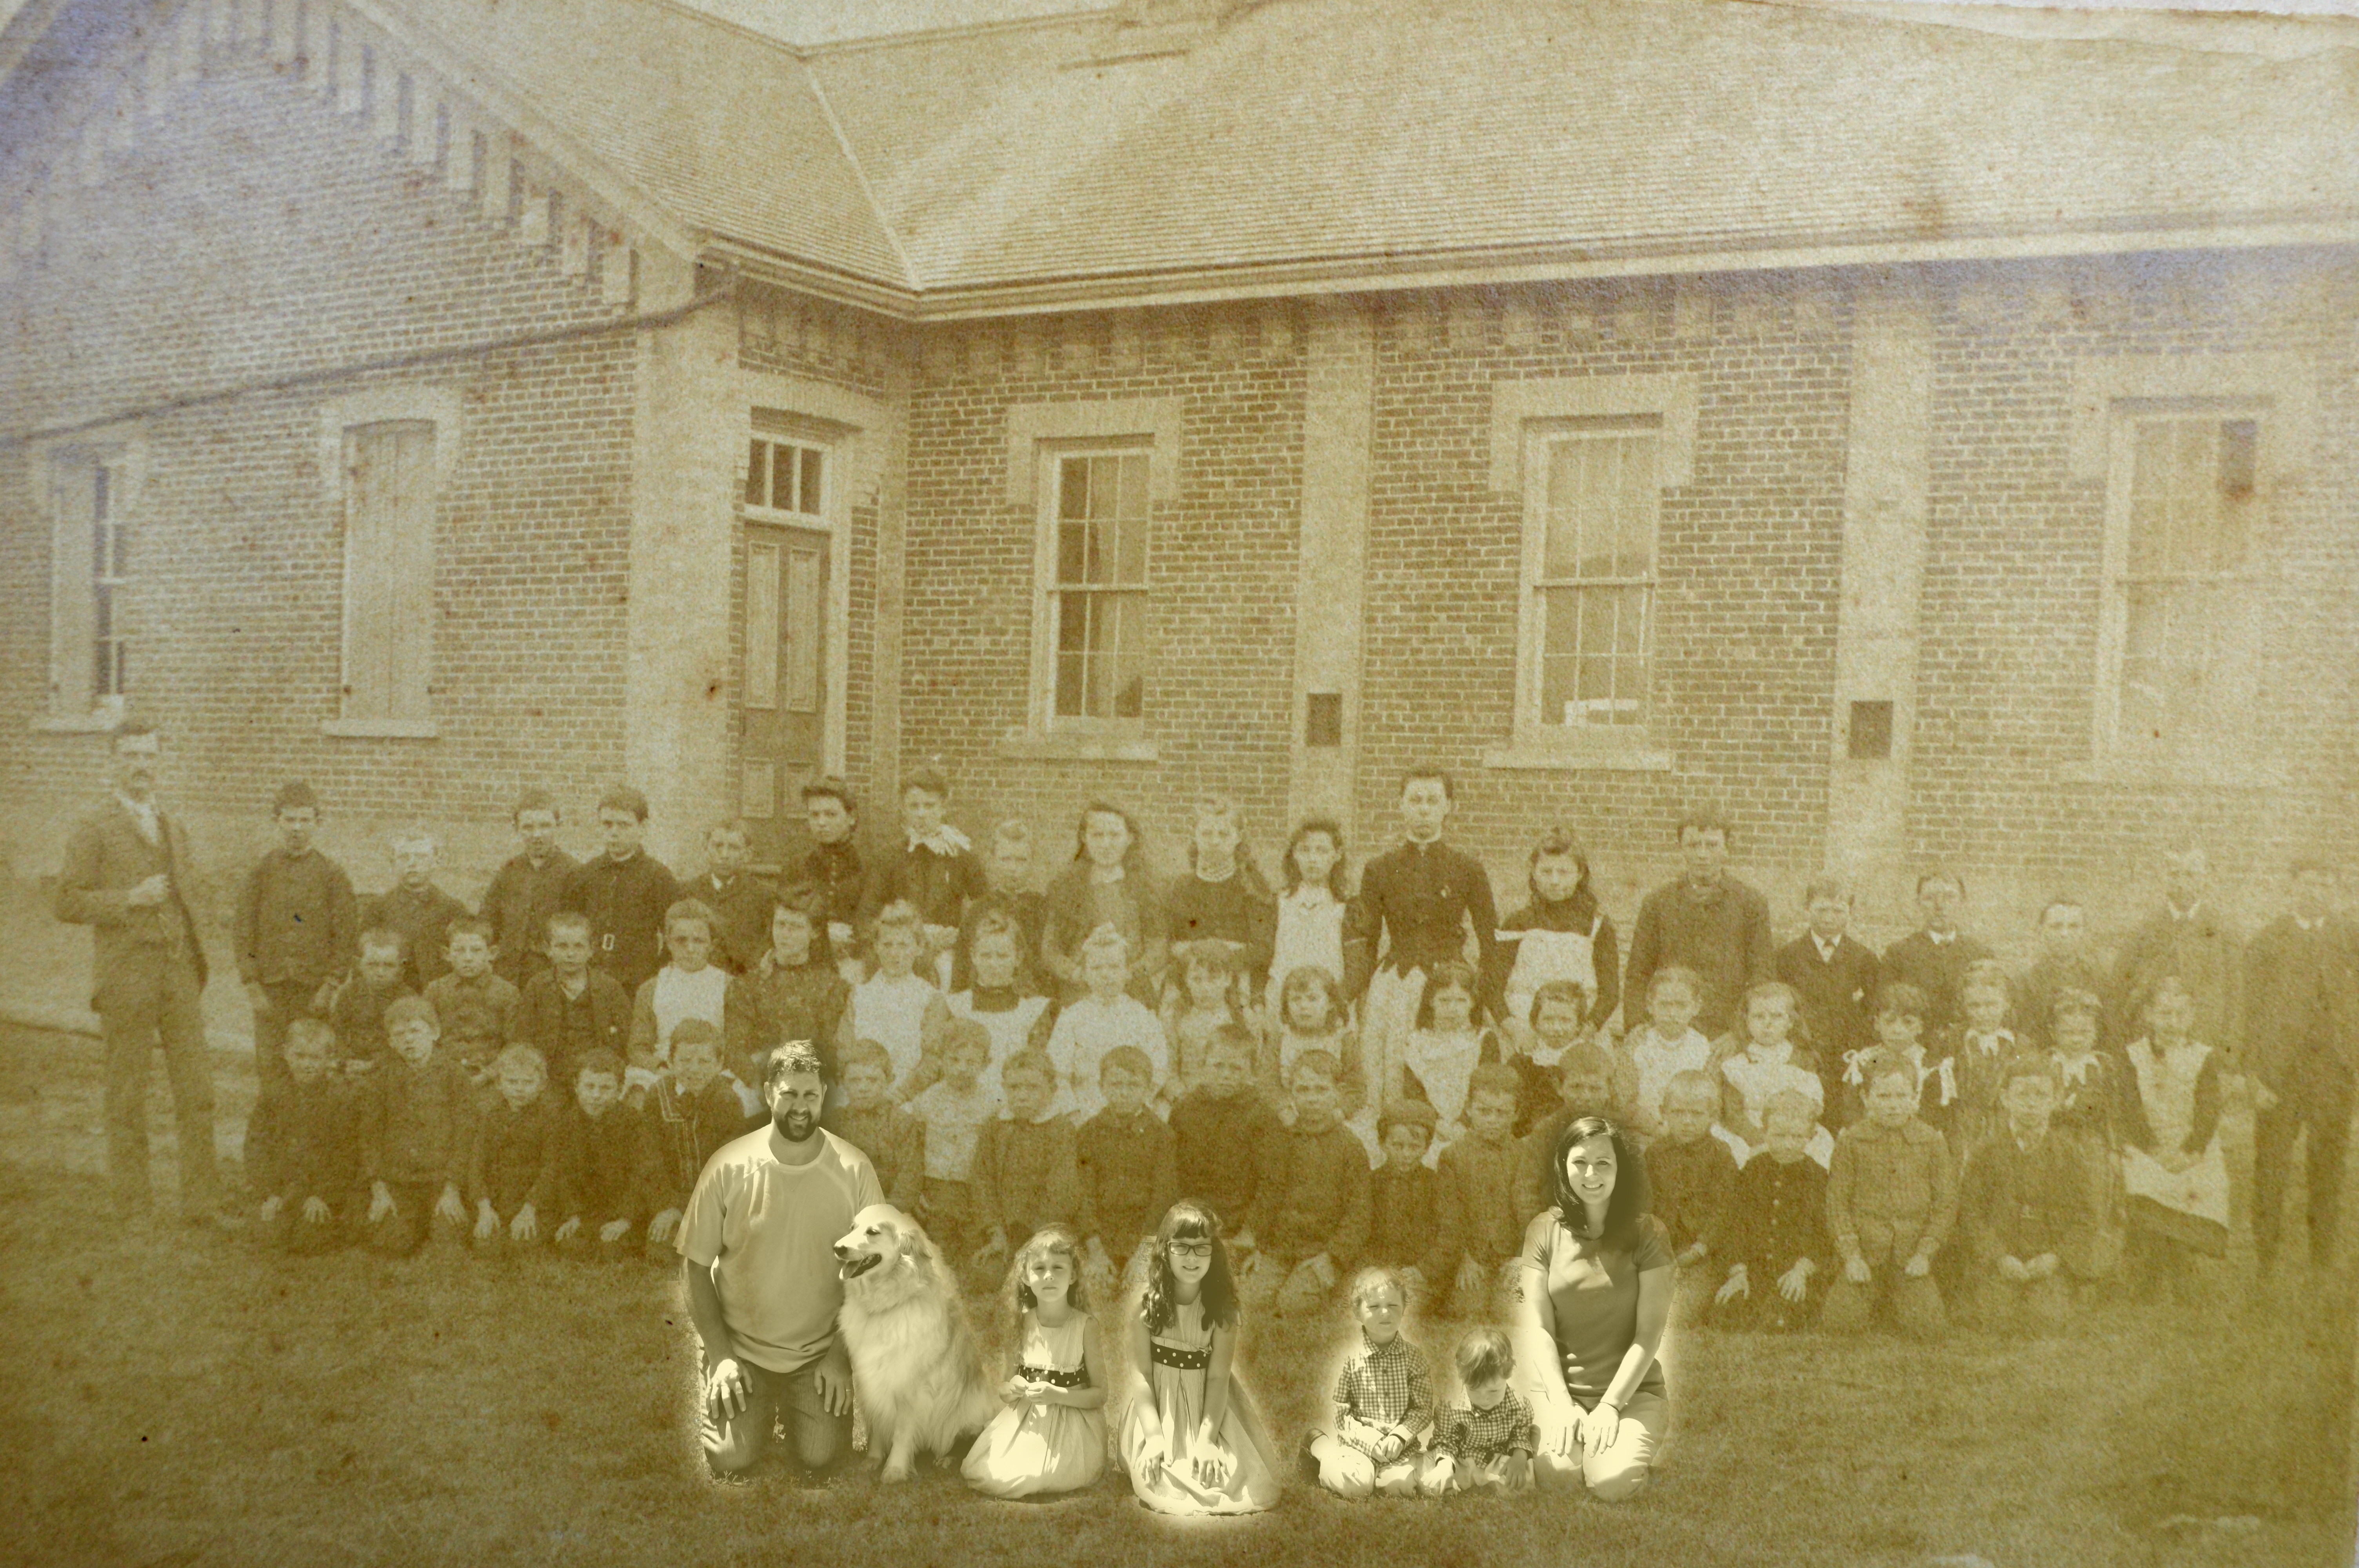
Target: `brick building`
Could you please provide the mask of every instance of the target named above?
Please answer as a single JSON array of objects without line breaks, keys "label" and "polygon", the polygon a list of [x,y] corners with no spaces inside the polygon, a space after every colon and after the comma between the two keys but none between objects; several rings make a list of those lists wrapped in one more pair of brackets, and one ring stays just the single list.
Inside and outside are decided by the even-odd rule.
[{"label": "brick building", "polygon": [[742,812],[773,855],[793,848],[798,778],[845,772],[886,826],[899,771],[941,758],[970,829],[1024,815],[1059,860],[1079,806],[1101,794],[1137,807],[1167,867],[1194,798],[1237,797],[1264,855],[1305,810],[1338,810],[1363,850],[1389,836],[1393,781],[1413,759],[1455,771],[1463,837],[1512,888],[1537,824],[1566,820],[1591,841],[1614,908],[1660,871],[1681,806],[1724,804],[1742,862],[1778,891],[1829,862],[1859,871],[1888,922],[1911,868],[1945,860],[2018,903],[2057,883],[2118,891],[2167,839],[2204,836],[2249,903],[2294,843],[2352,851],[2359,552],[2359,59],[2348,24],[2154,19],[2103,49],[2053,22],[1899,18],[1868,5],[1150,0],[1034,21],[796,49],[657,0],[34,0],[0,36],[0,282],[9,370],[0,392],[0,764],[16,863],[46,870],[126,703],[174,737],[174,788],[218,866],[245,859],[278,777],[311,777],[364,887],[383,881],[375,832],[401,819],[439,825],[469,893],[506,846],[505,806],[525,783],[551,784],[577,825],[605,782],[628,776],[655,798],[654,849],[685,866],[702,822]]}]

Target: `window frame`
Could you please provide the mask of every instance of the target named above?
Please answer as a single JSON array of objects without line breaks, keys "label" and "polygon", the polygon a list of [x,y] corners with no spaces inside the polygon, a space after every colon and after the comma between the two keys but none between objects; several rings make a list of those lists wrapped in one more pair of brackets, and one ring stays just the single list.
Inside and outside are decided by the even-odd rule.
[{"label": "window frame", "polygon": [[[1045,439],[1038,442],[1035,554],[1032,600],[1032,654],[1027,725],[1032,736],[1119,744],[1143,741],[1147,735],[1154,661],[1153,612],[1155,589],[1157,448],[1152,439],[1112,438],[1093,439]],[[1139,492],[1145,498],[1140,577],[1137,583],[1068,589],[1059,579],[1059,528],[1065,462],[1076,459],[1136,457],[1147,464]],[[1136,717],[1061,715],[1056,711],[1059,644],[1064,594],[1074,591],[1136,597],[1141,606],[1143,625],[1141,712]]]},{"label": "window frame", "polygon": [[2138,436],[2142,426],[2164,422],[2249,423],[2255,426],[2250,527],[2245,563],[2239,568],[2202,575],[2206,583],[2242,584],[2254,592],[2274,577],[2265,556],[2273,442],[2279,438],[2269,398],[2227,396],[2116,398],[2109,410],[2099,616],[2093,698],[2095,754],[2101,763],[2116,770],[2156,768],[2225,773],[2248,770],[2256,759],[2222,756],[2218,746],[2202,746],[2194,756],[2172,745],[2150,748],[2127,742],[2123,736],[2123,683],[2127,658],[2131,588],[2148,579],[2131,573]]},{"label": "window frame", "polygon": [[[43,447],[34,454],[39,507],[50,550],[48,690],[34,729],[62,731],[110,730],[122,721],[134,679],[129,679],[130,650],[141,641],[136,631],[125,631],[126,619],[136,627],[136,616],[124,613],[136,604],[136,571],[114,574],[103,583],[97,566],[94,515],[77,515],[73,538],[67,539],[68,511],[61,490],[76,477],[94,487],[97,473],[107,475],[107,510],[119,562],[123,539],[137,540],[143,531],[147,449],[140,435],[79,436]],[[103,589],[115,648],[114,691],[101,692],[96,676],[99,601]]]},{"label": "window frame", "polygon": [[[751,481],[752,447],[758,443],[772,449],[768,460],[775,478],[775,450],[782,447],[820,459],[817,504],[808,508],[785,508],[745,499],[745,482],[738,491],[738,513],[744,520],[821,531],[831,531],[832,503],[838,485],[839,444],[806,432],[750,428],[745,438],[747,442],[745,483]],[[803,475],[798,460],[797,500],[802,499]],[[774,500],[777,490],[773,481],[769,492]]]},{"label": "window frame", "polygon": [[430,498],[426,508],[430,530],[427,600],[429,607],[438,602],[445,556],[446,511],[464,439],[462,398],[454,386],[411,384],[373,388],[327,401],[318,408],[317,459],[322,502],[332,523],[339,593],[336,675],[321,734],[348,739],[429,741],[440,738],[436,706],[439,638],[430,623],[427,630],[427,712],[420,718],[347,715],[343,690],[349,657],[353,572],[351,534],[352,497],[348,473],[353,432],[375,425],[417,423],[431,427]]},{"label": "window frame", "polygon": [[[1669,765],[1661,751],[1657,633],[1662,599],[1661,504],[1665,489],[1669,420],[1660,413],[1633,412],[1527,421],[1524,432],[1523,512],[1517,570],[1517,622],[1512,752],[1491,753],[1485,760],[1492,766],[1597,764],[1653,770]],[[1568,441],[1593,441],[1647,435],[1654,439],[1654,519],[1648,555],[1650,570],[1641,578],[1551,578],[1546,574],[1550,473],[1557,447]],[[1647,672],[1646,719],[1636,725],[1571,725],[1547,723],[1540,708],[1545,683],[1546,595],[1551,589],[1635,586],[1647,589],[1647,610],[1641,652]]]}]

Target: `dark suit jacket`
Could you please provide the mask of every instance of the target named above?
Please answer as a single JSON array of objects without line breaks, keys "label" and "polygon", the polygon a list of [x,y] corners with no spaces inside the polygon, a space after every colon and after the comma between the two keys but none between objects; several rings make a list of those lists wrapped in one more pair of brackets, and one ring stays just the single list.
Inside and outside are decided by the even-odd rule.
[{"label": "dark suit jacket", "polygon": [[[111,798],[81,819],[69,838],[56,893],[55,909],[60,921],[93,926],[93,1009],[104,1011],[112,978],[135,965],[160,963],[169,948],[170,922],[178,922],[202,987],[207,978],[206,961],[188,901],[194,881],[185,830],[158,806],[160,848],[148,844],[126,807]],[[170,874],[170,893],[161,904],[134,909],[124,902],[128,891],[160,868]]]},{"label": "dark suit jacket", "polygon": [[2315,933],[2303,933],[2290,915],[2273,921],[2256,935],[2246,950],[2244,989],[2245,1064],[2277,1093],[2286,1094],[2323,1059],[2347,1070],[2359,1065],[2359,932],[2339,916],[2329,916]]}]

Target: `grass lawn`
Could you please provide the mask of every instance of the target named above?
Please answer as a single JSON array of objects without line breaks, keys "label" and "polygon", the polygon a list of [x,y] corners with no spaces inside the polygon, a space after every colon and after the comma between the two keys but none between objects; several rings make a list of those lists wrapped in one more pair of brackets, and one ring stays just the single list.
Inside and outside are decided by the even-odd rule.
[{"label": "grass lawn", "polygon": [[[0,1562],[123,1564],[535,1563],[1908,1563],[1979,1557],[1993,1564],[2343,1564],[2353,1562],[2350,1292],[2296,1269],[2254,1304],[2223,1275],[2206,1309],[2101,1307],[2058,1342],[2017,1346],[1964,1334],[1939,1349],[1689,1333],[1669,1349],[1674,1432],[1654,1488],[1635,1503],[1606,1509],[1582,1499],[1343,1503],[1298,1486],[1265,1517],[1181,1527],[1146,1514],[1117,1476],[1087,1494],[1045,1505],[989,1503],[942,1474],[886,1490],[858,1465],[816,1491],[766,1470],[746,1487],[704,1482],[687,1421],[691,1353],[675,1274],[530,1258],[487,1266],[456,1254],[281,1260],[160,1221],[141,1234],[116,1234],[104,1217],[96,1045],[82,1039],[0,1029]],[[1249,1326],[1247,1373],[1283,1442],[1318,1412],[1336,1327]],[[221,1058],[224,1127],[251,1102],[251,1066]],[[1412,1328],[1441,1361],[1456,1325]],[[155,1107],[159,1144],[170,1141],[159,1073]]]}]

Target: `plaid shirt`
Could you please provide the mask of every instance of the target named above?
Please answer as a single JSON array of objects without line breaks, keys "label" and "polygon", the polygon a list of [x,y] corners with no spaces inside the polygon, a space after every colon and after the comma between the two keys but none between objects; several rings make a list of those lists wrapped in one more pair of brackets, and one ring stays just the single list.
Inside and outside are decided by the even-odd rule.
[{"label": "plaid shirt", "polygon": [[1499,1401],[1487,1410],[1452,1406],[1441,1411],[1435,1447],[1461,1463],[1480,1465],[1495,1461],[1518,1451],[1528,1456],[1537,1448],[1534,1419],[1528,1406],[1513,1389],[1506,1389]]},{"label": "plaid shirt", "polygon": [[1427,1361],[1424,1353],[1398,1336],[1381,1346],[1365,1341],[1345,1364],[1338,1379],[1333,1398],[1336,1428],[1340,1438],[1351,1445],[1373,1453],[1375,1439],[1343,1435],[1348,1417],[1387,1432],[1397,1430],[1412,1438],[1431,1418],[1434,1403]]}]

